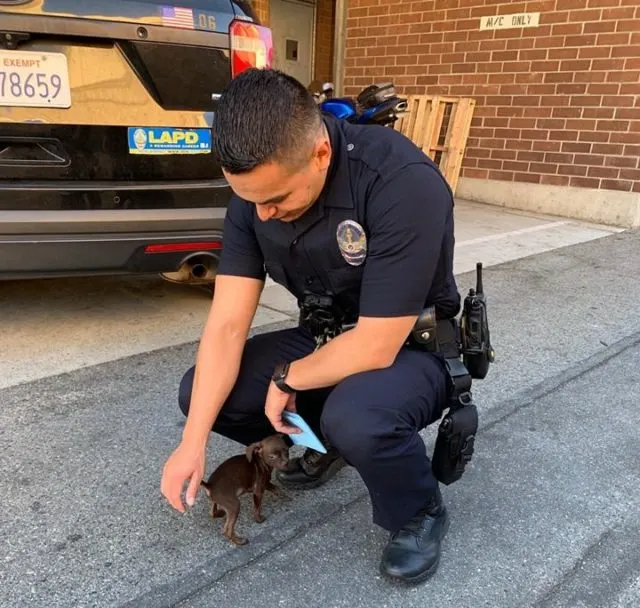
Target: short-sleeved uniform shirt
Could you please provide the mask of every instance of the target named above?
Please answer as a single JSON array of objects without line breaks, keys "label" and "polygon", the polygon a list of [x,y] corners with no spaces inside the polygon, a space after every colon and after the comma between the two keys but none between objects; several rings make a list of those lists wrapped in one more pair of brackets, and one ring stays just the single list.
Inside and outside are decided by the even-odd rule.
[{"label": "short-sleeved uniform shirt", "polygon": [[453,273],[454,228],[452,192],[435,164],[405,136],[391,128],[368,125],[353,125],[325,115],[332,148],[332,157],[324,189],[315,204],[296,222],[260,221],[254,204],[233,196],[229,203],[224,225],[223,248],[218,273],[264,279],[267,273],[300,300],[306,292],[324,295],[331,293],[350,320],[356,321],[359,316],[388,317],[420,314],[426,306],[435,305],[437,318],[451,318],[460,311],[460,298]]}]

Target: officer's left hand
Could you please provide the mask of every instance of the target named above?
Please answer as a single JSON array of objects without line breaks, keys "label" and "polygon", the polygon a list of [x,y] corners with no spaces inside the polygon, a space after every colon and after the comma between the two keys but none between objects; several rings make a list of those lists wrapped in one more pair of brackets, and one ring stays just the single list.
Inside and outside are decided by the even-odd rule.
[{"label": "officer's left hand", "polygon": [[276,431],[283,433],[290,434],[301,433],[300,429],[294,426],[287,424],[282,418],[282,412],[286,409],[296,413],[295,399],[296,395],[283,392],[276,386],[274,382],[271,382],[268,389],[265,405],[265,414]]}]

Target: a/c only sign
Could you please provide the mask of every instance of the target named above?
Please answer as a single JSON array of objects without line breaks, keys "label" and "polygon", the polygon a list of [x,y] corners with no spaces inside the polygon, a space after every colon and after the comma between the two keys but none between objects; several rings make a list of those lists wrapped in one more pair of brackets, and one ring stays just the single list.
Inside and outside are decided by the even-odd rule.
[{"label": "a/c only sign", "polygon": [[506,15],[498,15],[481,17],[480,24],[480,30],[491,30],[530,27],[537,27],[539,23],[540,12],[534,13],[522,13]]}]

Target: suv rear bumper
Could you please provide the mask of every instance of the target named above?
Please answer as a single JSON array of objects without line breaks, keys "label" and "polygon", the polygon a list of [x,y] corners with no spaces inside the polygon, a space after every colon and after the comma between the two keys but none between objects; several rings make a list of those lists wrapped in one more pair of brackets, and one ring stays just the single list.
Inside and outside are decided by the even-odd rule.
[{"label": "suv rear bumper", "polygon": [[[0,280],[65,276],[111,274],[128,274],[144,272],[175,272],[189,259],[199,255],[207,260],[215,271],[222,241],[225,208],[209,208],[205,209],[53,211],[0,211]],[[186,244],[182,251],[157,252],[144,252],[147,245]],[[189,244],[202,244],[191,248]]]}]

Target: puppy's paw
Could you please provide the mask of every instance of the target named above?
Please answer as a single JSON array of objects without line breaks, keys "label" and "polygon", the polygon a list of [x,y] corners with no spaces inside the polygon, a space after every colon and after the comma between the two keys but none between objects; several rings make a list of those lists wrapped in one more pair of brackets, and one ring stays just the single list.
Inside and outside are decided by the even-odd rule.
[{"label": "puppy's paw", "polygon": [[289,494],[284,491],[281,491],[278,495],[277,493],[277,497],[285,502],[291,502],[293,499]]},{"label": "puppy's paw", "polygon": [[293,499],[288,493],[281,489],[274,495],[278,498],[278,499],[284,502],[291,502]]},{"label": "puppy's paw", "polygon": [[230,538],[230,539],[232,543],[238,546],[246,545],[249,542],[247,538],[242,537],[235,535]]},{"label": "puppy's paw", "polygon": [[254,515],[254,520],[258,523],[263,523],[265,520],[266,522],[266,517],[263,515]]},{"label": "puppy's paw", "polygon": [[272,483],[267,486],[267,490],[273,494],[278,498],[285,501],[291,501],[292,499],[283,488]]}]

